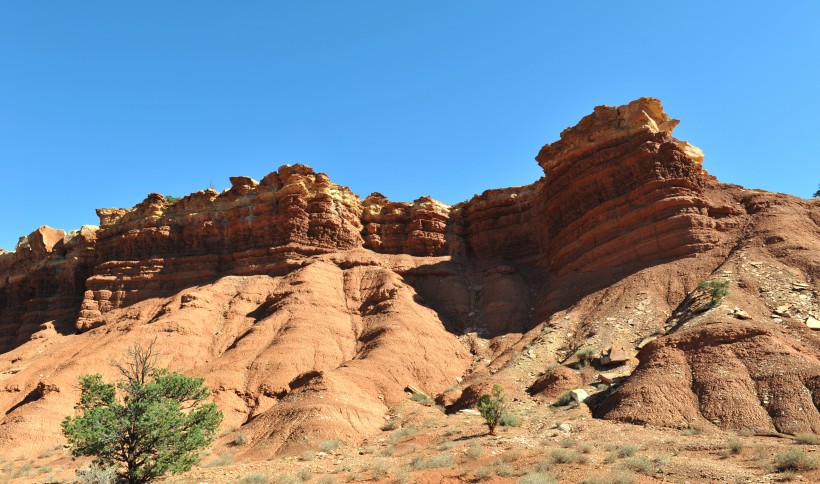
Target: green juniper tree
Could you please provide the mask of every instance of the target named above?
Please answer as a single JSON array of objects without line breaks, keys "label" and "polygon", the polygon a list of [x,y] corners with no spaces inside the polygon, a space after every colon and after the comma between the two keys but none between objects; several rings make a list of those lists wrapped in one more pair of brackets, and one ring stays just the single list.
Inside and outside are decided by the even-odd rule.
[{"label": "green juniper tree", "polygon": [[813,194],[813,197],[820,197],[820,186],[819,186],[817,191]]},{"label": "green juniper tree", "polygon": [[495,435],[495,428],[500,422],[505,409],[504,400],[504,388],[500,385],[494,384],[492,388],[492,395],[485,394],[480,397],[477,403],[478,410],[488,426],[490,435]]},{"label": "green juniper tree", "polygon": [[67,418],[62,422],[63,432],[72,448],[73,454],[79,456],[95,456],[97,465],[117,467],[118,482],[147,483],[164,474],[186,472],[198,459],[198,450],[210,444],[223,416],[214,403],[204,403],[211,393],[203,385],[204,379],[188,377],[179,373],[154,367],[157,357],[154,340],[145,349],[137,343],[128,350],[124,361],[113,363],[125,379],[116,385],[104,382],[100,374],[80,376],[81,396],[78,407],[79,415]]}]

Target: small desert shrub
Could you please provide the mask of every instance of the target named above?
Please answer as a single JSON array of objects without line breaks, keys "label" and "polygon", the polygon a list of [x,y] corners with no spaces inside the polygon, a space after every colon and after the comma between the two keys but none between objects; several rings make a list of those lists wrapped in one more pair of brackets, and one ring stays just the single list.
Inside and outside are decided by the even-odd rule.
[{"label": "small desert shrub", "polygon": [[623,471],[619,471],[614,473],[610,476],[610,480],[611,484],[632,484],[635,482],[635,478],[633,474],[629,472]]},{"label": "small desert shrub", "polygon": [[115,482],[116,474],[116,469],[113,467],[105,467],[94,464],[76,471],[77,481],[82,484],[112,484]]},{"label": "small desert shrub", "polygon": [[710,295],[711,299],[709,306],[711,308],[717,307],[728,294],[729,280],[720,281],[708,280],[698,284],[698,288],[702,289]]},{"label": "small desert shrub", "polygon": [[587,463],[587,457],[577,452],[569,450],[563,449],[554,449],[550,455],[553,462],[558,464],[577,463]]},{"label": "small desert shrub", "polygon": [[178,202],[183,198],[170,195],[165,195],[164,197],[167,202],[172,205]]},{"label": "small desert shrub", "polygon": [[547,365],[544,372],[546,374],[552,374],[557,367],[561,365],[557,363],[554,362]]},{"label": "small desert shrub", "polygon": [[634,475],[626,471],[618,471],[608,475],[605,477],[599,477],[597,476],[580,481],[579,484],[634,484],[635,480]]},{"label": "small desert shrub", "polygon": [[307,451],[303,452],[299,459],[302,461],[311,461],[315,458],[316,454],[316,452],[312,450],[305,450]]},{"label": "small desert shrub", "polygon": [[240,482],[243,484],[268,484],[268,478],[264,474],[260,473],[251,473],[243,476]]},{"label": "small desert shrub", "polygon": [[465,454],[468,459],[473,460],[474,460],[480,457],[482,453],[482,448],[478,445],[472,445],[472,446],[468,448]]},{"label": "small desert shrub", "polygon": [[234,437],[233,441],[234,445],[243,445],[247,442],[247,438],[245,434],[241,433],[239,433]]},{"label": "small desert shrub", "polygon": [[307,468],[302,468],[297,474],[298,478],[303,482],[306,482],[312,479],[312,472]]},{"label": "small desert shrub", "polygon": [[580,444],[579,444],[577,448],[581,453],[585,454],[589,454],[591,453],[593,449],[592,445],[584,443]]},{"label": "small desert shrub", "polygon": [[742,428],[742,429],[738,431],[738,435],[744,437],[748,437],[753,436],[755,435],[755,431],[753,429],[747,428]]},{"label": "small desert shrub", "polygon": [[421,393],[413,393],[410,399],[415,402],[425,405],[431,405],[436,404],[434,400],[425,394]]},{"label": "small desert shrub", "polygon": [[794,440],[795,443],[803,445],[820,445],[820,435],[812,433],[802,433],[795,435]]},{"label": "small desert shrub", "polygon": [[442,468],[447,468],[453,466],[453,456],[450,454],[441,454],[430,458],[426,463],[425,468],[429,469]]},{"label": "small desert shrub", "polygon": [[504,412],[501,416],[499,423],[501,426],[510,427],[515,427],[520,426],[521,422],[520,418],[508,412]]},{"label": "small desert shrub", "polygon": [[617,454],[618,458],[632,457],[637,451],[637,447],[633,445],[627,445],[618,449]]},{"label": "small desert shrub", "polygon": [[565,391],[558,396],[555,401],[552,405],[556,407],[565,406],[570,404],[573,400],[572,396],[570,391]]},{"label": "small desert shrub", "polygon": [[233,464],[235,460],[235,458],[233,454],[229,452],[223,452],[218,458],[208,464],[209,467],[215,467]]},{"label": "small desert shrub", "polygon": [[475,470],[475,474],[476,478],[480,481],[488,480],[492,478],[493,474],[492,470],[486,467],[481,467]]},{"label": "small desert shrub", "polygon": [[450,441],[448,441],[439,445],[438,450],[443,451],[450,450],[454,447],[454,443]]},{"label": "small desert shrub", "polygon": [[39,455],[38,458],[47,458],[53,456],[54,452],[53,450],[47,450]]},{"label": "small desert shrub", "polygon": [[565,438],[567,439],[563,439],[560,443],[560,446],[564,448],[570,448],[574,446],[576,442],[571,438]]},{"label": "small desert shrub", "polygon": [[382,479],[387,475],[389,468],[389,463],[383,460],[380,460],[376,462],[371,470],[371,475],[374,480],[378,481]]},{"label": "small desert shrub", "polygon": [[442,425],[443,423],[440,419],[434,418],[427,418],[421,424],[422,428],[436,428]]},{"label": "small desert shrub", "polygon": [[411,436],[414,432],[414,428],[409,426],[395,431],[390,434],[389,439],[390,443],[395,443],[401,440],[406,437]]},{"label": "small desert shrub", "polygon": [[691,436],[699,435],[704,431],[700,428],[696,427],[690,427],[688,428],[683,430],[684,435]]},{"label": "small desert shrub", "polygon": [[328,440],[321,443],[319,447],[320,451],[327,453],[331,453],[339,448],[342,442],[338,440]]},{"label": "small desert shrub", "polygon": [[773,461],[773,466],[777,472],[798,471],[814,470],[820,466],[816,459],[806,455],[802,450],[791,450],[786,452],[775,454]]},{"label": "small desert shrub", "polygon": [[454,461],[452,454],[440,454],[430,458],[429,460],[425,461],[423,456],[417,455],[411,460],[410,467],[414,470],[419,470],[441,468],[448,468],[452,466]]},{"label": "small desert shrub", "polygon": [[518,482],[520,484],[554,484],[558,482],[551,474],[547,473],[540,472],[538,473],[531,473],[527,474],[519,479]]},{"label": "small desert shrub", "polygon": [[632,456],[624,460],[621,465],[627,469],[632,471],[641,473],[646,474],[651,474],[654,468],[653,463],[647,458],[643,456]]},{"label": "small desert shrub", "polygon": [[382,425],[381,430],[384,431],[392,431],[398,428],[398,424],[396,420],[389,420]]},{"label": "small desert shrub", "polygon": [[515,475],[515,471],[511,465],[505,463],[501,463],[496,465],[494,470],[496,476],[501,477],[509,477]]},{"label": "small desert shrub", "polygon": [[336,484],[336,482],[337,482],[335,478],[331,476],[326,476],[324,477],[317,482],[320,484]]},{"label": "small desert shrub", "polygon": [[510,463],[519,460],[521,456],[521,452],[517,450],[511,450],[506,452],[501,455],[501,460],[506,463]]},{"label": "small desert shrub", "polygon": [[552,462],[549,460],[544,460],[535,464],[532,468],[532,473],[538,474],[539,473],[546,473],[552,469]]},{"label": "small desert shrub", "polygon": [[25,476],[29,474],[32,468],[31,464],[27,463],[26,463],[19,469],[12,474],[11,477],[13,479]]},{"label": "small desert shrub", "polygon": [[588,346],[580,349],[576,351],[575,355],[578,359],[578,366],[585,366],[592,362],[596,355],[596,348]]},{"label": "small desert shrub", "polygon": [[731,439],[727,441],[725,449],[722,451],[721,456],[727,458],[733,455],[737,455],[741,452],[743,448],[743,444],[740,440],[736,439]]}]

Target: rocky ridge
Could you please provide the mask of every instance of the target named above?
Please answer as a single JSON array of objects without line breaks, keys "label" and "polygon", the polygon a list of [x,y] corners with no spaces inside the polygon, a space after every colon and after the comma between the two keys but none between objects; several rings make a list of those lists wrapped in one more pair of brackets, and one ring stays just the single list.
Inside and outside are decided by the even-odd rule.
[{"label": "rocky ridge", "polygon": [[[451,207],[424,196],[411,203],[393,202],[377,192],[363,199],[304,165],[285,166],[259,180],[234,176],[227,191],[201,190],[173,203],[155,193],[132,209],[99,209],[100,225],[67,234],[44,226],[23,239],[15,252],[0,255],[0,411],[0,448],[40,449],[56,438],[60,420],[74,406],[77,375],[91,370],[111,374],[107,362],[131,343],[157,336],[167,366],[206,376],[229,426],[241,427],[249,436],[248,455],[296,451],[319,438],[359,439],[378,431],[392,406],[403,400],[408,384],[435,396],[452,411],[470,405],[486,385],[500,380],[517,399],[549,400],[565,385],[586,387],[595,416],[661,426],[715,425],[723,428],[754,427],[764,431],[820,430],[819,342],[803,322],[818,315],[816,280],[820,275],[820,207],[817,202],[721,184],[702,169],[703,152],[671,135],[678,121],[667,117],[657,99],[643,98],[621,107],[600,107],[537,154],[546,176],[528,186],[491,190]],[[586,346],[627,354],[617,358],[616,372],[602,393],[588,385],[596,381],[569,368],[576,350]],[[723,305],[691,315],[686,306],[702,280],[729,280],[731,293],[725,304],[740,307],[751,320],[740,320]],[[542,372],[547,363],[564,364],[555,378]],[[774,366],[766,355],[783,355]]]}]

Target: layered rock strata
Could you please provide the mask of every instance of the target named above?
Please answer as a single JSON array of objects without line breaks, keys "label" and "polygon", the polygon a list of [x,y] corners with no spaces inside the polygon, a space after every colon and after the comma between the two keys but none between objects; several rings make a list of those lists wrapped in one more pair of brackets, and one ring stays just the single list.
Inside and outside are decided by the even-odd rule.
[{"label": "layered rock strata", "polygon": [[0,354],[28,341],[34,333],[43,330],[73,332],[78,308],[84,294],[87,280],[93,269],[95,258],[94,246],[96,239],[96,227],[88,226],[69,233],[43,226],[21,239],[15,251],[0,255]]},{"label": "layered rock strata", "polygon": [[707,250],[718,242],[717,225],[710,211],[710,205],[703,193],[713,179],[702,169],[703,153],[696,147],[671,137],[672,131],[679,121],[667,116],[656,99],[643,98],[621,107],[599,106],[576,126],[563,132],[559,141],[543,146],[536,159],[547,174],[543,194],[547,200],[540,237],[546,244],[545,251],[548,267],[554,272],[595,271],[618,265],[687,256]]},{"label": "layered rock strata", "polygon": [[[160,335],[168,366],[206,376],[228,424],[247,427],[256,448],[293,450],[315,438],[357,438],[377,431],[389,406],[405,398],[403,389],[409,384],[433,394],[453,384],[472,365],[484,365],[476,340],[529,331],[545,339],[552,362],[593,339],[606,346],[637,343],[650,334],[664,331],[667,317],[691,290],[745,245],[764,244],[809,282],[820,272],[814,244],[820,220],[816,207],[779,196],[721,185],[702,169],[703,154],[698,149],[671,136],[677,122],[666,115],[657,99],[643,98],[621,107],[599,107],[537,155],[545,176],[528,186],[490,190],[452,207],[424,196],[410,203],[393,202],[377,192],[363,199],[303,165],[284,166],[260,180],[234,176],[227,191],[203,190],[172,203],[155,193],[132,209],[99,209],[100,226],[66,234],[44,226],[24,239],[14,253],[0,254],[0,412],[0,450],[17,446],[39,449],[55,438],[59,423],[76,401],[76,377],[84,371],[109,371],[107,363],[134,342]],[[791,432],[789,423],[721,414],[714,388],[686,373],[707,375],[719,348],[733,348],[725,369],[748,368],[749,379],[738,380],[738,389],[765,381],[770,390],[802,391],[796,379],[781,382],[756,363],[768,350],[786,354],[784,363],[800,369],[800,382],[817,401],[815,344],[806,342],[805,362],[790,350],[798,344],[758,325],[750,329],[689,329],[645,347],[634,382],[615,393],[599,414],[614,419],[676,425],[667,402],[644,386],[657,375],[658,362],[679,365],[682,380],[668,379],[669,391],[682,391],[684,421],[716,421],[726,427],[756,422],[761,427]],[[497,340],[504,357],[473,372],[463,404],[487,385],[489,376],[511,366],[514,343]],[[801,240],[780,236],[774,218],[787,220]],[[804,415],[790,418],[820,431],[808,406]],[[552,393],[557,383],[542,381],[531,391]],[[726,336],[726,344],[716,349],[709,341]],[[643,421],[636,417],[642,405],[650,406]],[[792,411],[774,402],[767,410]],[[470,332],[472,344],[456,338]]]}]

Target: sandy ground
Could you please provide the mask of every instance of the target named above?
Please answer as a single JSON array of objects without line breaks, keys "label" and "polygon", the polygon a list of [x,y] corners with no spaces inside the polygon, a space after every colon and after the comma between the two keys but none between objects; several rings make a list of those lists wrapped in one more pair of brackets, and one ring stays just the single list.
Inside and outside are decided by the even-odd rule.
[{"label": "sandy ground", "polygon": [[[520,419],[520,425],[501,427],[495,436],[490,436],[480,416],[460,414],[446,415],[436,408],[408,400],[393,408],[391,423],[396,426],[355,446],[328,440],[293,456],[245,455],[240,431],[224,435],[220,442],[231,442],[204,451],[201,463],[187,473],[162,479],[167,483],[390,482],[427,483],[450,482],[513,482],[536,483],[561,482],[613,483],[630,482],[820,482],[820,471],[807,469],[779,471],[776,463],[789,454],[820,462],[820,446],[799,444],[791,438],[696,429],[675,430],[636,426],[592,419],[586,406],[555,407],[532,401],[508,402],[509,411]],[[76,482],[73,468],[82,462],[74,461],[67,450],[61,447],[38,456],[16,455],[3,456],[0,471],[1,482]]]}]

